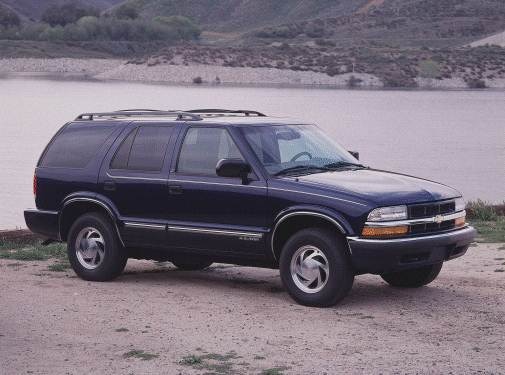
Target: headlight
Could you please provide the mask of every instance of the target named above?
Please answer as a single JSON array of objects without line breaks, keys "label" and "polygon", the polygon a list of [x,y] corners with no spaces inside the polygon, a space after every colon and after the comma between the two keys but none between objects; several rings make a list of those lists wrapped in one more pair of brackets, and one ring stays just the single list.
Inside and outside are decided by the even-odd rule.
[{"label": "headlight", "polygon": [[380,221],[390,221],[407,219],[408,216],[407,211],[407,207],[404,205],[400,206],[384,207],[372,210],[368,216],[367,221],[371,221],[375,222]]},{"label": "headlight", "polygon": [[464,199],[462,197],[460,198],[455,199],[455,212],[457,212],[465,210],[466,206]]}]

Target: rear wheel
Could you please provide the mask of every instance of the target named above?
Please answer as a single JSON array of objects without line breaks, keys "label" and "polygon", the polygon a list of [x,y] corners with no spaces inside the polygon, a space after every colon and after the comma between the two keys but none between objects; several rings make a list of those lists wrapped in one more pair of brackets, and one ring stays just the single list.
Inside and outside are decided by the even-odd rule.
[{"label": "rear wheel", "polygon": [[345,243],[331,231],[319,228],[308,228],[300,231],[293,235],[286,243],[283,248],[280,259],[280,273],[282,281],[292,298],[302,305],[322,307],[332,306],[341,300],[350,292],[354,279],[354,273],[350,264],[346,251]]},{"label": "rear wheel", "polygon": [[407,270],[399,272],[394,272],[381,275],[382,279],[384,280],[389,284],[396,287],[411,288],[417,288],[428,284],[435,280],[439,274],[442,268],[443,263],[438,263],[433,265],[412,269]]},{"label": "rear wheel", "polygon": [[121,274],[126,264],[128,258],[119,241],[118,237],[110,220],[105,216],[99,213],[89,213],[80,217],[75,221],[70,230],[67,241],[67,250],[70,263],[77,275],[83,279],[91,281],[106,281],[114,279]]},{"label": "rear wheel", "polygon": [[185,259],[183,260],[180,259],[176,260],[172,260],[172,262],[178,269],[187,271],[191,271],[202,270],[208,268],[213,262],[203,259]]}]

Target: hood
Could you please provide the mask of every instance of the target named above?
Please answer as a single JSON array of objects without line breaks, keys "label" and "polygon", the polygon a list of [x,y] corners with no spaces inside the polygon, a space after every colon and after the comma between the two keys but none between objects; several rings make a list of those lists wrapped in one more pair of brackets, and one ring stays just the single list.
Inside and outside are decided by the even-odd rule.
[{"label": "hood", "polygon": [[308,187],[321,189],[326,193],[341,193],[347,196],[355,196],[380,206],[407,204],[426,202],[453,198],[462,196],[457,190],[442,184],[427,180],[406,175],[385,171],[370,169],[361,169],[353,170],[349,169],[314,174],[289,179],[295,184],[302,185]]}]

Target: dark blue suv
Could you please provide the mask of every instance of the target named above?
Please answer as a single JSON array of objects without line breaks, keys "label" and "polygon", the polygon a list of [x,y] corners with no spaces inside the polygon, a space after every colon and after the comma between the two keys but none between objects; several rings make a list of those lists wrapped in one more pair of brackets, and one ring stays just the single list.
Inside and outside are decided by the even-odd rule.
[{"label": "dark blue suv", "polygon": [[358,163],[357,154],[348,152],[325,136],[316,125],[285,119],[269,117],[254,111],[210,110],[185,111],[126,110],[108,113],[86,113],[62,127],[46,147],[35,170],[34,183],[36,209],[25,210],[26,223],[31,230],[54,240],[67,242],[69,260],[76,273],[85,280],[104,281],[118,277],[129,258],[170,261],[183,270],[199,270],[218,262],[280,269],[281,278],[290,295],[301,304],[316,306],[332,306],[348,294],[356,275],[366,273],[378,274],[391,285],[399,287],[419,287],[433,281],[440,272],[443,262],[464,255],[476,232],[465,221],[465,206],[459,192],[445,185],[405,175],[370,168]]}]

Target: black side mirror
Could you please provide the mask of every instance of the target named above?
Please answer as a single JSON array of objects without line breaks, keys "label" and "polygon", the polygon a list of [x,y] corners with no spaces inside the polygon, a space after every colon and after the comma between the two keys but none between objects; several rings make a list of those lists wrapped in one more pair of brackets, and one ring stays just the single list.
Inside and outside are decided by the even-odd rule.
[{"label": "black side mirror", "polygon": [[217,163],[216,170],[216,174],[221,177],[236,178],[241,178],[243,184],[249,183],[248,175],[251,171],[251,166],[244,161],[240,159],[222,159]]},{"label": "black side mirror", "polygon": [[358,160],[359,160],[359,152],[355,151],[348,151],[352,156]]}]

